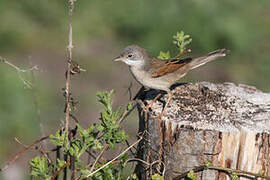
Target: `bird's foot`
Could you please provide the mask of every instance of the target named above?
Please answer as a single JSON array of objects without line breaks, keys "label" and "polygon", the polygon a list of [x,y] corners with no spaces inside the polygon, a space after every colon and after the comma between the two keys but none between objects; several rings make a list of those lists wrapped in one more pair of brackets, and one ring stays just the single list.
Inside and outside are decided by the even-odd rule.
[{"label": "bird's foot", "polygon": [[161,93],[159,93],[150,103],[143,107],[143,109],[142,114],[143,112],[147,113],[148,113],[150,108],[152,107],[154,103],[161,95]]},{"label": "bird's foot", "polygon": [[157,115],[153,115],[153,118],[158,119],[160,119],[164,116],[166,116],[166,113],[165,112],[161,112],[161,113]]}]

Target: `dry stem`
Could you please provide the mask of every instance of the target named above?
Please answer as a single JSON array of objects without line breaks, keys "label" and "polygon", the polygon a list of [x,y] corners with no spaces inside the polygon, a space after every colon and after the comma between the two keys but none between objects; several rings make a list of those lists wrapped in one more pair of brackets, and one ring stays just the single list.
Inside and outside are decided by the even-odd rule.
[{"label": "dry stem", "polygon": [[32,72],[30,71],[38,70],[38,66],[34,66],[28,69],[22,69],[8,61],[4,58],[0,56],[0,61],[1,61],[6,64],[13,68],[17,71],[19,79],[21,80],[26,87],[31,88],[32,88],[32,84],[31,82],[27,80],[22,77],[21,73]]},{"label": "dry stem", "polygon": [[138,143],[143,139],[143,134],[138,140],[134,142],[131,146],[127,148],[121,153],[110,161],[105,164],[93,172],[89,173],[86,177],[86,178],[90,177],[96,173],[110,164],[123,155]]},{"label": "dry stem", "polygon": [[43,137],[33,142],[33,143],[26,147],[22,150],[17,153],[4,167],[0,169],[0,172],[5,170],[11,165],[25,152],[29,149],[31,148],[36,144],[48,138],[50,136],[47,136]]}]

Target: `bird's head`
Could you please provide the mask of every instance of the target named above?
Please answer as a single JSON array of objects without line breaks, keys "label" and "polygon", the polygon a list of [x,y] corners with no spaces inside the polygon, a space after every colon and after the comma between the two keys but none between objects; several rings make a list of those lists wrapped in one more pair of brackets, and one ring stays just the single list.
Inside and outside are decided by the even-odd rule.
[{"label": "bird's head", "polygon": [[145,50],[136,45],[129,45],[131,46],[127,46],[122,52],[120,56],[114,59],[114,61],[121,61],[125,63],[130,66],[142,67],[145,63],[146,57],[147,59],[147,55],[145,51]]}]

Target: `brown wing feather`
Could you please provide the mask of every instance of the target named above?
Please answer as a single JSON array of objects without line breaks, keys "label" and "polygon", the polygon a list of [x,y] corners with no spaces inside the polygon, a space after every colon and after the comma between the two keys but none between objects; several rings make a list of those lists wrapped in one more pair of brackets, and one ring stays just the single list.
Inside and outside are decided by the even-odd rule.
[{"label": "brown wing feather", "polygon": [[166,74],[171,73],[177,70],[181,67],[182,67],[187,64],[193,59],[191,58],[186,58],[184,59],[174,59],[166,61],[164,61],[156,59],[152,59],[152,77],[155,78],[162,76]]}]

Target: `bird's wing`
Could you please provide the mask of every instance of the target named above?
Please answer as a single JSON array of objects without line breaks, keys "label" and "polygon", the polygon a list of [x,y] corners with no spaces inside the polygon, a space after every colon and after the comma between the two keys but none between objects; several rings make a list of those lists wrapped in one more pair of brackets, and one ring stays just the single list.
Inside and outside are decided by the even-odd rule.
[{"label": "bird's wing", "polygon": [[152,58],[154,59],[151,59],[151,74],[153,78],[156,78],[173,72],[184,66],[193,60],[191,59],[193,58],[178,59],[166,60],[168,61],[156,59]]}]

